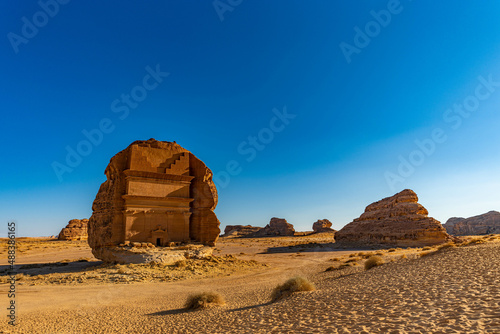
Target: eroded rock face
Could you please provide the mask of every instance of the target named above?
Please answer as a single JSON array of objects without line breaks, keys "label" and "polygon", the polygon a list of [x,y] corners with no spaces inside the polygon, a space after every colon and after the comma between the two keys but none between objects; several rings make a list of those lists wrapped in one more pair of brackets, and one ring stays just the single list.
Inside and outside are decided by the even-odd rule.
[{"label": "eroded rock face", "polygon": [[273,236],[294,236],[295,232],[293,225],[289,223],[284,219],[278,218],[272,218],[269,224],[252,235],[256,237]]},{"label": "eroded rock face", "polygon": [[62,229],[58,236],[58,240],[87,240],[88,236],[88,225],[89,219],[73,219],[68,222],[66,227]]},{"label": "eroded rock face", "polygon": [[227,225],[224,231],[224,237],[241,237],[248,236],[252,235],[262,229],[262,227],[256,227],[249,225]]},{"label": "eroded rock face", "polygon": [[312,227],[314,232],[318,233],[325,232],[334,232],[335,230],[331,228],[332,224],[328,219],[323,219],[315,222]]},{"label": "eroded rock face", "polygon": [[455,217],[448,219],[444,226],[449,234],[457,236],[475,235],[500,234],[500,212],[494,211],[490,211],[490,212],[480,215],[467,218],[461,218]]},{"label": "eroded rock face", "polygon": [[428,216],[428,212],[422,205],[418,203],[418,196],[411,190],[407,189],[391,197],[385,198],[366,207],[365,212],[358,218],[347,225],[335,234],[335,238],[337,242],[342,244],[363,245],[382,245],[407,246],[421,246],[439,244],[448,241],[452,239],[437,220]]},{"label": "eroded rock face", "polygon": [[89,223],[89,244],[95,257],[108,262],[117,261],[112,249],[125,242],[144,242],[162,247],[173,243],[199,243],[209,246],[214,246],[220,232],[218,219],[213,211],[217,204],[217,191],[212,178],[212,172],[205,164],[190,152],[174,142],[164,142],[152,139],[145,141],[136,141],[112,158],[105,171],[107,179],[100,187],[92,207],[93,213]]}]

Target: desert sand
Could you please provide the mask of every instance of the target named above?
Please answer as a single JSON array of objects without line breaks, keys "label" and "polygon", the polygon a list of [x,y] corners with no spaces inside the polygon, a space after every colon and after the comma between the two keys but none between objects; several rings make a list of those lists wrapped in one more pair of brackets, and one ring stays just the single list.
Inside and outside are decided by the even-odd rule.
[{"label": "desert sand", "polygon": [[[56,241],[45,239],[19,239],[17,264],[25,268],[18,271],[23,273],[17,287],[18,325],[13,328],[3,320],[0,325],[1,333],[500,333],[500,236],[465,237],[478,242],[438,250],[434,247],[398,249],[336,249],[329,232],[306,236],[266,238],[220,238],[212,260],[200,260],[162,268],[148,268],[144,266],[103,266],[93,255],[85,241]],[[298,292],[277,302],[271,302],[271,293],[275,286],[296,275],[302,275],[315,284],[316,291]],[[186,312],[184,305],[189,295],[206,291],[217,292],[226,299],[226,306]],[[1,305],[7,305],[7,286],[5,282],[6,254],[2,240],[0,299]],[[386,264],[367,270],[362,264],[371,254],[379,254]]]}]

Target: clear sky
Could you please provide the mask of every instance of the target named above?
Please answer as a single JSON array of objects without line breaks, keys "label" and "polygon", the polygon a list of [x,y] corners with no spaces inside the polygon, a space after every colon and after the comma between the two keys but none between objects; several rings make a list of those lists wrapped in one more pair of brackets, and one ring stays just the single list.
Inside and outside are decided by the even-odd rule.
[{"label": "clear sky", "polygon": [[[41,0],[0,2],[1,125],[0,202],[0,236],[6,236],[8,219],[18,221],[20,236],[56,235],[69,219],[90,217],[93,201],[101,183],[105,181],[104,170],[112,156],[139,138],[175,141],[202,159],[215,173],[220,197],[216,212],[223,228],[229,224],[266,225],[273,216],[285,218],[299,230],[309,230],[316,219],[330,218],[337,230],[359,216],[368,204],[407,188],[414,189],[431,215],[444,223],[450,216],[470,216],[500,209],[500,26],[498,1],[339,1],[252,1],[248,0],[186,1],[93,1]],[[68,150],[82,153],[67,163]],[[94,134],[92,146],[82,144],[89,134]],[[239,163],[237,172],[227,166],[231,160]]]}]

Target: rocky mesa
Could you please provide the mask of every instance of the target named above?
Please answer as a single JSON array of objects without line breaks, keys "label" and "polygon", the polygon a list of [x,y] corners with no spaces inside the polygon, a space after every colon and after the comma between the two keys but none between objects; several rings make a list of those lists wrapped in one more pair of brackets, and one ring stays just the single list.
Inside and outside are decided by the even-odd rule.
[{"label": "rocky mesa", "polygon": [[[141,257],[146,261],[154,261],[165,262],[168,255],[156,254],[153,260],[150,255],[154,247],[157,254],[159,250],[168,251],[170,247],[191,244],[214,246],[220,232],[218,219],[213,211],[217,204],[217,191],[212,178],[212,172],[203,162],[190,152],[174,142],[165,142],[152,139],[145,141],[135,141],[126,148],[112,157],[105,171],[107,179],[100,187],[92,207],[93,213],[89,221],[89,244],[95,257],[107,262],[128,262],[127,258],[134,258],[133,262],[141,262]],[[144,250],[135,252],[136,245],[141,245]],[[197,253],[208,253],[204,250]]]},{"label": "rocky mesa", "polygon": [[331,228],[332,224],[328,219],[322,219],[315,222],[312,227],[313,231],[317,233],[326,232],[335,232],[337,231]]},{"label": "rocky mesa", "polygon": [[285,219],[273,217],[270,221],[270,223],[253,234],[252,233],[252,237],[259,237],[280,236],[294,236],[295,230],[292,224],[288,223]]},{"label": "rocky mesa", "polygon": [[68,222],[66,227],[62,229],[58,236],[58,240],[88,240],[88,225],[89,219],[73,219]]},{"label": "rocky mesa", "polygon": [[428,212],[422,205],[418,203],[418,197],[416,193],[410,189],[406,189],[394,195],[368,205],[362,215],[348,224],[335,234],[335,238],[337,243],[361,246],[366,245],[382,245],[401,246],[405,247],[410,246],[414,247],[438,244],[446,242],[453,239],[446,232],[439,221],[428,216]]},{"label": "rocky mesa", "polygon": [[448,233],[456,236],[475,235],[498,234],[500,233],[500,212],[494,211],[490,211],[487,213],[467,218],[463,218],[455,217],[448,219],[447,222],[443,225]]}]

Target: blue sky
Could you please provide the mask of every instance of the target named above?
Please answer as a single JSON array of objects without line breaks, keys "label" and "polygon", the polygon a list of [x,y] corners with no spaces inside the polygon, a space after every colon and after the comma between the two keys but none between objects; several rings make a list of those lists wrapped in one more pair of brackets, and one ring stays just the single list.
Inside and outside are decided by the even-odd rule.
[{"label": "blue sky", "polygon": [[[135,140],[152,138],[177,142],[201,158],[216,174],[220,200],[216,212],[223,227],[228,224],[248,224],[263,226],[274,216],[285,218],[299,230],[308,230],[317,219],[329,218],[337,230],[360,215],[368,204],[407,188],[415,190],[432,216],[443,222],[451,216],[469,216],[500,209],[499,175],[500,143],[500,27],[498,2],[434,1],[251,1],[92,1],[45,0],[0,3],[0,67],[2,161],[0,165],[0,221],[5,221],[4,237],[8,220],[17,220],[20,236],[56,235],[69,219],[90,217],[92,204],[110,158]],[[104,122],[108,131],[66,172],[55,173],[54,162],[66,165],[67,148],[75,150],[86,137],[83,132],[97,129]],[[224,177],[228,162],[237,161],[242,170],[228,180]],[[285,113],[292,115],[273,132],[270,125],[277,113]],[[240,153],[251,146],[249,136],[258,139],[255,157]],[[160,74],[157,81],[148,81],[146,90],[142,79],[152,71]],[[138,99],[127,104],[121,98],[130,94]],[[467,105],[460,111],[453,105]]]}]

